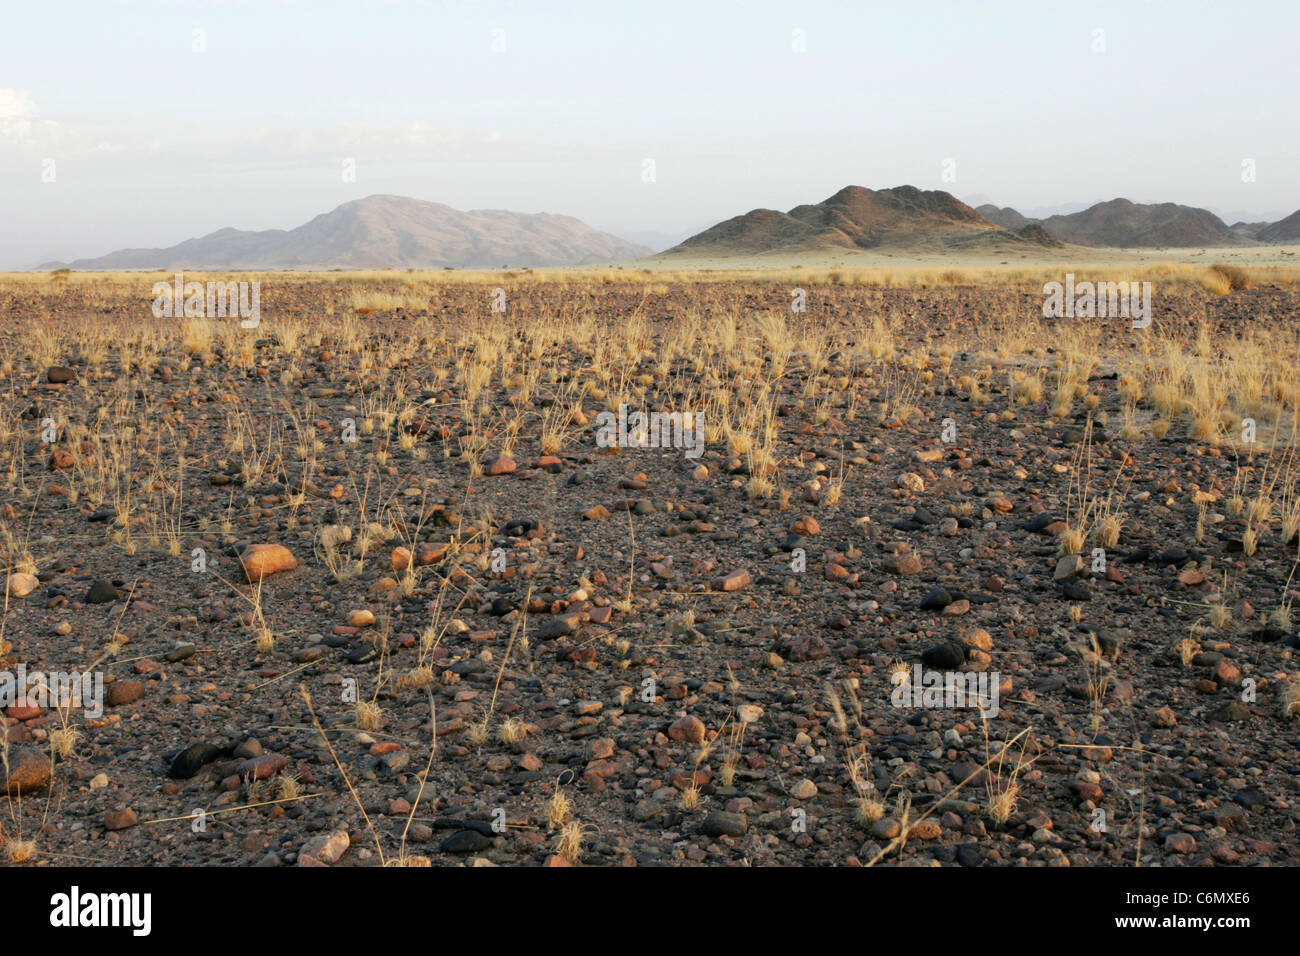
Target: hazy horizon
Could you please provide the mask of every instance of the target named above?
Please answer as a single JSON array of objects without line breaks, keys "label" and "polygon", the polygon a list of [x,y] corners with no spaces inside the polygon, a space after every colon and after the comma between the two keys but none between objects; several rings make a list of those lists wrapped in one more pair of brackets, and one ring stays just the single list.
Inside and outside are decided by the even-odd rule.
[{"label": "hazy horizon", "polygon": [[890,10],[845,10],[828,3],[666,3],[626,12],[587,2],[553,5],[377,2],[363,8],[295,3],[121,3],[7,10],[0,52],[0,269],[27,269],[45,261],[87,258],[130,247],[163,247],[221,229],[291,229],[350,200],[384,192],[470,209],[561,213],[633,242],[654,235],[679,238],[751,209],[819,202],[849,184],[878,188],[908,184],[1034,214],[1120,197],[1204,207],[1232,222],[1280,219],[1300,207],[1300,194],[1284,173],[1300,165],[1294,93],[1300,70],[1289,50],[1300,12],[1255,2],[1238,4],[1229,19],[1208,3],[1062,3],[1053,5],[921,3]]}]

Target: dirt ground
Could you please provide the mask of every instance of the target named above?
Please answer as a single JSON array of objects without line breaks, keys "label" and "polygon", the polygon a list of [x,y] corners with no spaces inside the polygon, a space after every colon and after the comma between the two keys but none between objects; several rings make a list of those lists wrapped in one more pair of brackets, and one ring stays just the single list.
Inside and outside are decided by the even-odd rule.
[{"label": "dirt ground", "polygon": [[[1300,736],[1294,600],[1300,507],[1296,462],[1298,293],[1267,282],[1220,296],[1189,282],[1156,287],[1150,328],[1120,318],[1043,319],[1041,291],[1013,285],[894,288],[810,283],[800,305],[788,285],[755,280],[539,281],[518,273],[491,281],[376,279],[402,306],[356,309],[353,284],[330,275],[263,274],[260,321],[154,318],[148,279],[0,282],[0,499],[0,547],[6,571],[0,673],[77,672],[103,677],[103,713],[42,698],[31,684],[5,709],[0,851],[11,864],[194,865],[1296,865]],[[702,453],[681,433],[673,447],[635,447],[636,421],[610,445],[598,415],[693,413]],[[984,688],[980,704],[922,693],[931,675]]]}]

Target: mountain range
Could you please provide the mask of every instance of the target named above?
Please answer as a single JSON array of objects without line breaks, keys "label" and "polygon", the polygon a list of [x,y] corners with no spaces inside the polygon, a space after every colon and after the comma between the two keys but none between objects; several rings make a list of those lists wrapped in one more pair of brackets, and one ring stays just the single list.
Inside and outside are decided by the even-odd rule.
[{"label": "mountain range", "polygon": [[345,203],[291,230],[242,231],[230,227],[166,248],[120,250],[101,257],[41,265],[41,270],[66,266],[77,270],[202,269],[310,269],[407,268],[411,269],[533,267],[593,265],[639,258],[650,253],[649,248],[600,232],[571,217],[546,213],[528,214],[498,210],[459,211],[447,205],[391,195],[376,195]]},{"label": "mountain range", "polygon": [[[883,250],[931,254],[1012,253],[1067,245],[1120,248],[1160,248],[1274,245],[1300,242],[1300,210],[1279,221],[1228,224],[1208,210],[1174,203],[1140,204],[1119,197],[1075,212],[1038,219],[988,203],[973,208],[947,192],[904,186],[875,190],[849,185],[821,202],[798,206],[786,212],[761,207],[718,223],[657,254],[656,259],[732,258],[854,250]],[[586,266],[641,259],[652,254],[649,247],[596,230],[575,218],[547,213],[528,214],[499,210],[458,211],[447,205],[391,195],[376,195],[348,202],[291,230],[248,231],[226,228],[167,248],[127,249],[69,263],[47,262],[38,269],[116,270],[187,269],[417,269]]]},{"label": "mountain range", "polygon": [[1300,211],[1275,223],[1237,223],[1230,226],[1209,210],[1173,203],[1141,204],[1119,198],[1095,204],[1078,212],[1039,219],[1028,218],[1010,207],[999,208],[990,204],[975,207],[977,212],[1004,228],[1021,229],[1035,222],[1049,234],[1063,242],[1080,245],[1122,248],[1137,247],[1203,247],[1300,242]]},{"label": "mountain range", "polygon": [[973,208],[946,192],[906,186],[875,190],[850,185],[820,203],[798,206],[786,212],[763,208],[728,219],[686,240],[657,257],[669,259],[727,258],[777,253],[792,254],[858,249],[927,253],[1012,251],[1038,247],[1084,246],[1121,248],[1211,247],[1290,243],[1300,241],[1300,211],[1276,223],[1238,223],[1230,227],[1210,211],[1175,203],[1139,204],[1121,198],[1092,205],[1076,212],[1035,219],[1012,208],[986,204]]},{"label": "mountain range", "polygon": [[1060,245],[1040,229],[1018,230],[1001,227],[945,191],[924,191],[911,186],[874,190],[850,185],[820,203],[800,205],[787,212],[760,208],[724,221],[688,239],[662,254],[666,256],[746,256],[777,252],[798,253],[842,249],[908,248],[958,251],[1003,246]]}]

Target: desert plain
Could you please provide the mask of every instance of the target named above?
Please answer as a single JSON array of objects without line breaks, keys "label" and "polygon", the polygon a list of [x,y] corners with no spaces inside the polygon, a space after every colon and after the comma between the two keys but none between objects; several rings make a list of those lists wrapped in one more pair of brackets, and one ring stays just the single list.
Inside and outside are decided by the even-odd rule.
[{"label": "desert plain", "polygon": [[[31,273],[0,276],[0,547],[4,570],[0,673],[98,675],[103,705],[54,699],[30,679],[4,702],[0,853],[12,865],[876,865],[880,866],[1295,865],[1300,736],[1294,577],[1300,550],[1298,271],[1276,249],[1269,261],[1115,255],[1102,262],[760,262],[727,272],[663,266],[536,271],[272,272],[217,276],[260,283],[260,317],[154,317],[152,286],[168,273]],[[1088,274],[1152,282],[1152,319],[1044,317],[1044,283]],[[692,414],[702,451],[597,440],[600,414]],[[981,701],[927,700],[917,682],[928,673],[983,676]]]}]

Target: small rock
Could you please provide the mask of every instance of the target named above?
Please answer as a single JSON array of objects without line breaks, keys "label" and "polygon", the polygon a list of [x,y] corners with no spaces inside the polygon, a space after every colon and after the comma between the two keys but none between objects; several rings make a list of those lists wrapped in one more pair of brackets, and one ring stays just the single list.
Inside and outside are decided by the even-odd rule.
[{"label": "small rock", "polygon": [[896,481],[896,485],[900,488],[912,493],[919,493],[923,492],[925,487],[923,479],[919,475],[910,472],[906,472],[899,475]]},{"label": "small rock", "polygon": [[751,580],[749,572],[745,570],[738,570],[719,578],[713,582],[713,590],[717,591],[730,592],[744,588],[750,584]]},{"label": "small rock", "polygon": [[1224,722],[1233,722],[1246,720],[1250,718],[1251,714],[1246,704],[1239,700],[1233,700],[1209,714],[1209,719]]},{"label": "small rock", "polygon": [[892,558],[886,566],[895,574],[902,576],[911,576],[920,573],[923,568],[922,562],[914,554],[909,553]]},{"label": "small rock", "polygon": [[1058,561],[1053,576],[1054,581],[1063,581],[1080,573],[1084,570],[1084,560],[1079,554],[1063,555]]},{"label": "small rock", "polygon": [[891,818],[885,817],[875,822],[871,828],[871,833],[876,837],[880,839],[891,840],[897,838],[901,832],[901,826],[899,822]]},{"label": "small rock", "polygon": [[674,722],[669,728],[668,735],[671,740],[693,743],[701,743],[705,740],[706,730],[704,723],[696,717],[687,715]]},{"label": "small rock", "polygon": [[33,575],[21,572],[15,572],[9,577],[8,588],[9,596],[13,598],[24,598],[33,592],[39,584],[38,579]]},{"label": "small rock", "polygon": [[164,660],[168,662],[178,662],[186,659],[193,655],[197,649],[196,644],[185,642],[180,642],[170,651],[165,655]]},{"label": "small rock", "polygon": [[254,544],[244,551],[240,559],[247,580],[251,583],[257,583],[269,575],[295,569],[298,565],[297,560],[287,547],[276,544]]},{"label": "small rock", "polygon": [[272,753],[244,760],[235,769],[235,774],[242,779],[262,780],[270,778],[283,769],[287,764],[287,758],[282,755]]},{"label": "small rock", "polygon": [[701,824],[701,832],[712,837],[724,836],[737,837],[743,836],[747,830],[747,819],[744,814],[724,811],[713,811],[706,815]]},{"label": "small rock", "polygon": [[485,835],[476,830],[464,829],[454,833],[443,841],[440,846],[441,852],[447,853],[462,854],[483,851],[492,845],[492,841]]},{"label": "small rock", "polygon": [[953,602],[953,598],[949,592],[942,588],[935,588],[925,595],[920,604],[920,608],[924,610],[940,610],[946,607]]},{"label": "small rock", "polygon": [[52,775],[52,765],[49,757],[32,748],[26,747],[15,747],[9,752],[7,773],[4,764],[0,762],[0,790],[7,796],[17,796],[39,790],[48,785]]},{"label": "small rock", "polygon": [[126,829],[135,826],[138,822],[136,813],[130,807],[121,810],[108,812],[105,816],[105,826],[107,830],[114,831]]},{"label": "small rock", "polygon": [[111,603],[119,598],[119,593],[112,583],[102,578],[94,581],[84,600],[85,604],[96,604]]},{"label": "small rock", "polygon": [[930,648],[922,653],[922,663],[927,666],[939,670],[957,670],[966,662],[964,646],[953,642],[948,642]]},{"label": "small rock", "polygon": [[1215,666],[1211,674],[1212,678],[1220,684],[1236,686],[1242,683],[1242,676],[1239,668],[1225,660],[1220,660]]},{"label": "small rock", "polygon": [[304,862],[304,856],[325,865],[331,865],[337,862],[350,845],[350,838],[347,831],[341,829],[330,833],[317,836],[304,845],[300,851],[298,861],[298,866],[311,866],[312,862]]},{"label": "small rock", "polygon": [[1165,839],[1164,848],[1169,852],[1180,854],[1190,854],[1196,850],[1196,840],[1191,834],[1180,832],[1168,834]]},{"label": "small rock", "polygon": [[117,680],[107,685],[105,699],[108,706],[120,706],[131,703],[143,697],[145,693],[145,687],[142,682],[129,680]]},{"label": "small rock", "polygon": [[188,779],[193,777],[206,765],[218,759],[223,753],[221,748],[211,744],[203,743],[198,743],[184,750],[173,759],[168,771],[168,776],[174,779]]}]

